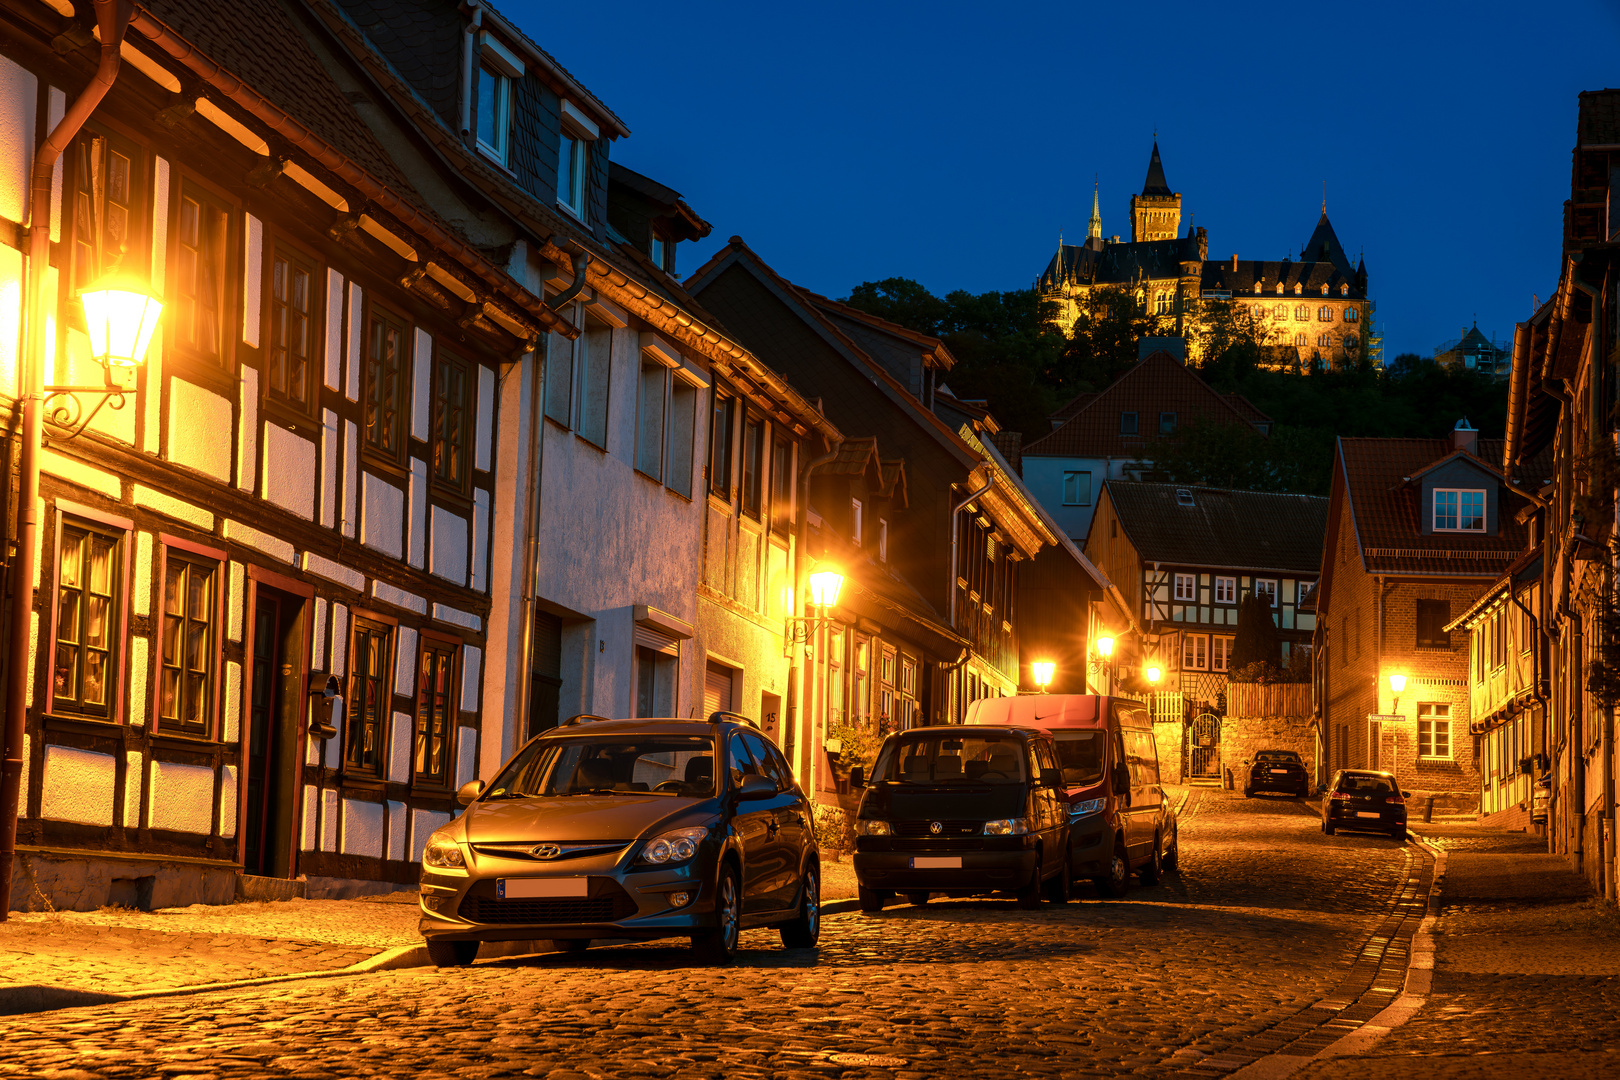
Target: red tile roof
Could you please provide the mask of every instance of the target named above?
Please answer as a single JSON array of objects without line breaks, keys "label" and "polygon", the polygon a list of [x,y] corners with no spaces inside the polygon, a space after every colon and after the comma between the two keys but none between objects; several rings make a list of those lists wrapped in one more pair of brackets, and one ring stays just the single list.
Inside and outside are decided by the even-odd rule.
[{"label": "red tile roof", "polygon": [[[1251,404],[1244,412],[1164,350],[1151,354],[1082,406],[1059,429],[1023,447],[1023,457],[1124,457],[1142,454],[1158,437],[1159,413],[1176,412],[1178,427],[1197,420],[1222,424],[1253,424],[1251,413],[1263,417]],[[1137,435],[1121,434],[1121,413],[1137,413]]]}]

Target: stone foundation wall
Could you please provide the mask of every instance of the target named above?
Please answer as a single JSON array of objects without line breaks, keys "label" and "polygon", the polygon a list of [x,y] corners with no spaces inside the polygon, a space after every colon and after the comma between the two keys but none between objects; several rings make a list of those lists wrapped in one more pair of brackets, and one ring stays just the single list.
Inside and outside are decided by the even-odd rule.
[{"label": "stone foundation wall", "polygon": [[1297,717],[1227,717],[1222,719],[1220,731],[1220,753],[1223,778],[1229,769],[1236,787],[1240,788],[1244,760],[1252,761],[1256,752],[1263,750],[1291,750],[1298,753],[1310,776],[1316,776],[1318,754],[1315,728],[1309,719]]},{"label": "stone foundation wall", "polygon": [[221,867],[154,860],[120,860],[18,852],[13,868],[11,909],[28,912],[55,910],[92,911],[111,905],[145,910],[201,904],[222,905],[234,902],[237,871]]},{"label": "stone foundation wall", "polygon": [[1180,719],[1154,723],[1154,734],[1157,747],[1161,783],[1178,784],[1182,783],[1182,752],[1185,735],[1185,725]]}]

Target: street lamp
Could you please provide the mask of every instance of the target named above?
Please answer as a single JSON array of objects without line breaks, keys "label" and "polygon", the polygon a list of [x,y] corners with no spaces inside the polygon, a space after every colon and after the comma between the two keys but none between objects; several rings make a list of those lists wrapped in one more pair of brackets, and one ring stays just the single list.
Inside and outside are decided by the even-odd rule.
[{"label": "street lamp", "polygon": [[1053,678],[1056,665],[1051,661],[1036,661],[1031,664],[1033,680],[1041,692],[1045,693]]},{"label": "street lamp", "polygon": [[1403,674],[1391,674],[1388,678],[1393,694],[1393,711],[1399,712],[1399,697],[1406,687],[1407,677]]},{"label": "street lamp", "polygon": [[841,569],[830,563],[817,562],[808,577],[811,597],[811,606],[815,613],[809,616],[788,616],[784,638],[785,656],[791,651],[792,645],[808,643],[818,628],[831,621],[829,613],[837,604],[845,576]]},{"label": "street lamp", "polygon": [[[93,360],[103,368],[104,385],[50,385],[41,387],[47,422],[53,427],[52,437],[65,442],[81,434],[105,404],[120,409],[132,385],[133,373],[143,362],[162,313],[163,302],[139,283],[128,279],[117,278],[101,280],[79,292]],[[84,398],[95,398],[95,404],[86,412]]]},{"label": "street lamp", "polygon": [[1151,665],[1146,668],[1145,673],[1147,679],[1150,685],[1157,685],[1162,676],[1162,669],[1157,665]]},{"label": "street lamp", "polygon": [[1099,656],[1106,660],[1110,658],[1113,650],[1114,640],[1111,636],[1103,636],[1096,639],[1095,643]]}]

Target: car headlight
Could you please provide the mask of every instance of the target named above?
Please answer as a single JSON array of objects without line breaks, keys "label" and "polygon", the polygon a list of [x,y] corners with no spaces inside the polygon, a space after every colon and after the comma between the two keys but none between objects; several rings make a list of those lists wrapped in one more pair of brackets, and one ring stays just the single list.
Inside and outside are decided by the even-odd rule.
[{"label": "car headlight", "polygon": [[689,860],[696,854],[699,844],[708,834],[708,827],[694,827],[664,833],[646,842],[638,858],[638,862],[653,865],[664,865]]},{"label": "car headlight", "polygon": [[856,824],[856,831],[858,836],[888,836],[893,833],[889,821],[876,819],[859,819]]},{"label": "car headlight", "polygon": [[1077,803],[1071,805],[1069,812],[1071,818],[1082,818],[1099,812],[1105,807],[1105,800],[1100,798]]},{"label": "car headlight", "polygon": [[462,868],[466,866],[464,855],[459,843],[435,832],[430,836],[423,852],[423,865],[433,868]]},{"label": "car headlight", "polygon": [[1022,835],[1028,832],[1028,821],[1022,818],[990,820],[984,823],[983,830],[984,835]]}]

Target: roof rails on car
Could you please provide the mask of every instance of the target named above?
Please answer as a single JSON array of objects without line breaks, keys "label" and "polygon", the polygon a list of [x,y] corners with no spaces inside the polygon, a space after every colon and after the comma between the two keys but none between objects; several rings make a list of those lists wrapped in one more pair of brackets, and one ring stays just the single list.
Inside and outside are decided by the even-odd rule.
[{"label": "roof rails on car", "polygon": [[558,727],[567,727],[586,722],[607,721],[611,719],[606,717],[594,714],[577,714],[559,723]]},{"label": "roof rails on car", "polygon": [[713,724],[718,724],[724,722],[731,722],[744,724],[755,728],[759,726],[755,720],[741,713],[721,710],[711,713],[707,721]]}]

